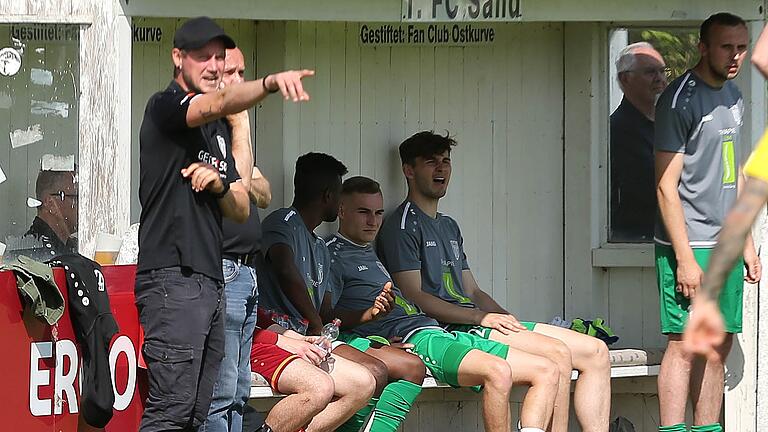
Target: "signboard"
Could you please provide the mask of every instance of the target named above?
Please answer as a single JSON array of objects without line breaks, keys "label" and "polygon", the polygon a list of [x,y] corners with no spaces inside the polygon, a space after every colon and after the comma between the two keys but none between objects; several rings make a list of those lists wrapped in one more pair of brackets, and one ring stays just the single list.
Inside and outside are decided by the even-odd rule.
[{"label": "signboard", "polygon": [[421,21],[444,22],[501,21],[518,21],[522,18],[520,0],[403,0],[401,12],[402,20],[406,22]]},{"label": "signboard", "polygon": [[361,46],[402,45],[435,45],[446,46],[457,45],[461,46],[470,45],[483,45],[492,43],[496,37],[496,32],[493,27],[467,23],[445,24],[380,24],[361,24],[359,34],[359,42]]},{"label": "signboard", "polygon": [[[34,432],[52,431],[78,432],[80,406],[79,402],[82,359],[67,310],[54,328],[35,318],[21,303],[13,272],[0,271],[0,301],[6,312],[0,315],[0,341],[6,354],[0,357],[0,370],[4,371],[4,389],[0,397],[0,415],[4,420],[4,429]],[[120,330],[113,338],[109,350],[109,363],[112,374],[112,387],[115,397],[112,419],[105,428],[106,432],[136,432],[143,410],[143,400],[146,394],[146,372],[137,367],[140,344],[140,330],[133,292],[136,266],[104,266],[103,270],[112,311]],[[62,269],[54,269],[57,286],[66,287],[66,276]],[[60,290],[66,299],[68,291],[64,288]]]}]

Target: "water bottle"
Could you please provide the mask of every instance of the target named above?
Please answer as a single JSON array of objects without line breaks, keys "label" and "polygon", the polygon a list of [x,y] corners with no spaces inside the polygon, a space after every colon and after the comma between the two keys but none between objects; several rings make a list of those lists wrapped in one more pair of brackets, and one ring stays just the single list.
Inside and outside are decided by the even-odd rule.
[{"label": "water bottle", "polygon": [[315,343],[319,348],[328,354],[330,352],[326,348],[326,346],[330,346],[338,337],[340,329],[341,320],[337,318],[332,321],[333,322],[328,323],[322,328],[320,336]]}]

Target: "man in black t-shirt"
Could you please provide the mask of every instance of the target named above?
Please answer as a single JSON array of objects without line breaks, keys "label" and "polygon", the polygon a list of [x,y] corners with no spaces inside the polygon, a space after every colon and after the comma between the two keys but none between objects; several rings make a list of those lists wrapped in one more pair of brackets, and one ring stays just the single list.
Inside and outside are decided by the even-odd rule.
[{"label": "man in black t-shirt", "polygon": [[[250,125],[247,110],[228,118],[233,125],[237,121],[240,130],[249,132],[241,135],[247,141],[246,145],[237,146],[240,152],[233,150],[236,167],[249,194],[250,201],[250,215],[245,223],[239,224],[226,219],[222,221],[223,237],[222,266],[226,301],[225,338],[225,351],[204,430],[214,432],[241,432],[244,409],[249,397],[251,382],[250,354],[256,322],[257,291],[255,265],[255,259],[260,250],[261,234],[261,222],[257,211],[257,207],[267,208],[271,195],[270,186],[257,167],[253,167],[253,148],[250,138]],[[245,60],[240,48],[227,49],[222,83],[222,87],[244,82]]]},{"label": "man in black t-shirt", "polygon": [[140,429],[144,431],[196,430],[206,417],[224,348],[222,268],[222,216],[244,223],[249,214],[248,193],[235,169],[233,153],[248,142],[243,137],[242,122],[230,117],[232,133],[223,119],[253,106],[271,92],[282,91],[284,97],[296,101],[309,99],[301,84],[302,77],[312,75],[313,71],[289,71],[219,89],[224,66],[225,49],[236,47],[231,38],[210,18],[202,17],[187,21],[176,31],[172,56],[175,68],[173,80],[166,89],[153,95],[147,103],[140,133],[140,181],[139,196],[142,207],[139,236],[139,253],[135,292],[136,302],[145,336],[143,351],[149,374],[149,390]]},{"label": "man in black t-shirt", "polygon": [[73,235],[77,230],[78,193],[76,175],[75,171],[62,171],[42,170],[38,175],[35,187],[38,202],[37,214],[29,228],[23,236],[17,237],[10,236],[5,240],[8,244],[8,250],[5,255],[7,259],[14,256],[25,255],[38,261],[47,261],[60,255],[77,252],[77,238]]}]

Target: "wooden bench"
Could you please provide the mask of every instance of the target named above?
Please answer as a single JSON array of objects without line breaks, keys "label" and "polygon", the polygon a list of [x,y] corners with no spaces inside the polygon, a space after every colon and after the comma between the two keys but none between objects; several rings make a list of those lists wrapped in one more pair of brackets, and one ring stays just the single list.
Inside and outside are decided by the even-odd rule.
[{"label": "wooden bench", "polygon": [[[659,372],[659,366],[663,353],[662,349],[624,349],[610,351],[612,388],[612,393],[655,393],[655,379],[650,381],[646,378],[656,377]],[[267,381],[260,375],[253,373],[249,404],[259,411],[267,410],[285,395],[272,391]],[[453,389],[447,384],[438,381],[427,375],[421,387],[427,392],[433,389],[439,389],[443,391],[460,392],[464,393],[461,398],[476,398],[471,391],[464,389]],[[517,387],[513,390],[510,400],[521,401],[525,391],[523,387]],[[576,380],[579,372],[575,370],[572,373],[572,380]]]}]

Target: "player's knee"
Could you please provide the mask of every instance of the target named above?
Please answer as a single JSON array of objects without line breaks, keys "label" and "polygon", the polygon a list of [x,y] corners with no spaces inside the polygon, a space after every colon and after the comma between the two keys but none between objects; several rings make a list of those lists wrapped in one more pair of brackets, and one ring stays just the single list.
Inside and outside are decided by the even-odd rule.
[{"label": "player's knee", "polygon": [[602,340],[596,340],[591,342],[593,346],[589,349],[592,354],[590,363],[595,367],[603,369],[610,369],[610,355],[609,350],[607,346]]},{"label": "player's knee", "polygon": [[344,387],[352,390],[347,393],[338,396],[347,398],[359,402],[361,406],[372,397],[376,389],[376,380],[372,373],[367,368],[360,365],[354,364],[345,375],[344,380],[346,381]]},{"label": "player's knee", "polygon": [[494,357],[486,363],[484,373],[484,385],[486,386],[495,387],[504,390],[508,390],[514,384],[514,380],[512,370],[508,362],[499,358]]},{"label": "player's knee", "polygon": [[317,413],[323,410],[331,401],[335,392],[335,386],[331,377],[326,374],[318,374],[317,378],[313,380],[313,386],[308,403],[307,409],[311,409]]},{"label": "player's knee", "polygon": [[403,357],[398,366],[402,372],[398,378],[420,385],[423,383],[426,375],[426,367],[421,359],[414,355],[408,355]]},{"label": "player's knee", "polygon": [[560,373],[558,365],[553,361],[542,357],[536,364],[534,367],[532,383],[534,385],[538,385],[548,387],[557,387],[559,381]]},{"label": "player's knee", "polygon": [[553,340],[551,348],[551,356],[548,358],[553,361],[557,366],[560,373],[570,374],[572,370],[572,358],[571,351],[566,344],[559,340]]}]

